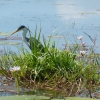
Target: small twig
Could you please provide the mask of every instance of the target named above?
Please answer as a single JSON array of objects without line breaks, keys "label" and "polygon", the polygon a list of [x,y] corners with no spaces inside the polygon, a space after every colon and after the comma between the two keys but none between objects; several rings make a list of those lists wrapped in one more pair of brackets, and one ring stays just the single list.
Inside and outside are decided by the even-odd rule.
[{"label": "small twig", "polygon": [[82,81],[80,77],[79,82],[77,93],[79,93],[81,91],[81,87]]},{"label": "small twig", "polygon": [[74,88],[74,84],[72,84],[72,87],[68,96],[71,96],[72,93]]}]

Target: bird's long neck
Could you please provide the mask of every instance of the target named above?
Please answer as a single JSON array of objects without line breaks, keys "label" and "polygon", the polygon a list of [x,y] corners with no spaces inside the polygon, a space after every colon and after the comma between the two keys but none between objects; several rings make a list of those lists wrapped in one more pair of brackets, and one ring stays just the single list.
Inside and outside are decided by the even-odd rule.
[{"label": "bird's long neck", "polygon": [[22,38],[25,42],[26,35],[27,33],[27,29],[24,29],[22,34]]},{"label": "bird's long neck", "polygon": [[29,45],[26,40],[26,35],[28,31],[27,29],[24,29],[22,35],[22,39],[26,44],[28,47]]}]

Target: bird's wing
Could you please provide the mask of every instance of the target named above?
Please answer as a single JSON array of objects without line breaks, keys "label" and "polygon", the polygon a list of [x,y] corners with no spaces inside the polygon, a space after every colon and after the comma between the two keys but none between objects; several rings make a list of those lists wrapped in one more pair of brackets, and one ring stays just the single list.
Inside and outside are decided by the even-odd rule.
[{"label": "bird's wing", "polygon": [[26,44],[30,49],[30,38],[26,38],[28,37],[25,38],[27,43]]},{"label": "bird's wing", "polygon": [[29,42],[30,40],[31,39],[26,37],[26,41]]},{"label": "bird's wing", "polygon": [[41,42],[35,38],[34,37],[30,37],[32,38],[29,38],[30,44],[30,48],[31,50],[35,48],[34,47],[38,48],[38,49],[43,51],[43,46]]}]

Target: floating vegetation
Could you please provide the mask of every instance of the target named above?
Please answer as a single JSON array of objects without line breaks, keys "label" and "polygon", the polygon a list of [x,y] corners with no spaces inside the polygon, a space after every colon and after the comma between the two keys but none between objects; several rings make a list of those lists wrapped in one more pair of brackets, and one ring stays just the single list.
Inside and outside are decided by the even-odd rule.
[{"label": "floating vegetation", "polygon": [[74,97],[66,97],[62,99],[52,98],[46,96],[42,96],[32,95],[24,95],[20,96],[16,95],[18,96],[10,96],[0,97],[0,100],[99,100],[97,99],[86,98]]},{"label": "floating vegetation", "polygon": [[9,44],[14,45],[18,45],[23,43],[18,42],[6,41],[0,41],[0,45]]},{"label": "floating vegetation", "polygon": [[6,36],[11,35],[7,32],[0,32],[0,36]]},{"label": "floating vegetation", "polygon": [[58,6],[60,5],[64,5],[62,4],[52,4]]},{"label": "floating vegetation", "polygon": [[65,38],[62,36],[47,36],[50,38]]},{"label": "floating vegetation", "polygon": [[95,11],[100,11],[100,9],[98,9]]},{"label": "floating vegetation", "polygon": [[79,14],[83,15],[88,14],[97,14],[94,12],[80,12]]},{"label": "floating vegetation", "polygon": [[0,38],[0,41],[7,40],[22,40],[22,38],[20,37],[16,37],[8,36],[10,37],[6,37]]}]

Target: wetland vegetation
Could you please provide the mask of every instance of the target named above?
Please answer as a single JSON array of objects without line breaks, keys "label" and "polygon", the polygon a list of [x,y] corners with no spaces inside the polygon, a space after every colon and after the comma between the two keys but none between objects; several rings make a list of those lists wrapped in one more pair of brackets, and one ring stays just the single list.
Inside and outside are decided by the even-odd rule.
[{"label": "wetland vegetation", "polygon": [[[100,22],[99,24],[100,18],[100,0],[93,0],[89,1],[79,0],[31,0],[18,0],[20,1],[14,0],[0,0],[0,9],[2,13],[0,16],[0,48],[0,100],[42,100],[60,100],[94,100],[89,97],[96,98],[100,98],[100,41],[99,37],[100,31]],[[42,53],[39,49],[36,45],[31,53],[28,48],[25,44],[25,48],[20,46],[24,46],[22,40],[20,32],[14,37],[9,36],[13,29],[20,25],[29,26],[30,30],[35,30],[35,25],[39,23],[43,24],[42,25],[42,32],[40,31],[41,35],[48,36],[49,40],[47,42],[47,37],[43,38],[43,44],[45,49],[45,53]],[[62,27],[53,34],[50,36],[51,31],[57,29],[58,27]],[[37,35],[38,31],[35,31],[37,39],[41,38]],[[59,38],[57,43],[55,38]],[[56,37],[54,34],[60,35]],[[19,93],[20,95],[15,96]]]},{"label": "wetland vegetation", "polygon": [[[54,91],[61,94],[63,96],[61,97],[78,96],[83,96],[84,98],[84,94],[88,97],[92,97],[95,92],[99,89],[100,83],[100,55],[95,53],[95,47],[96,39],[92,39],[91,35],[87,37],[90,38],[93,43],[93,46],[87,46],[83,40],[84,37],[82,36],[76,37],[76,39],[75,44],[71,44],[71,45],[66,42],[66,45],[64,49],[63,50],[56,48],[55,43],[50,41],[53,36],[51,36],[47,42],[45,38],[43,38],[44,44],[43,43],[45,52],[43,54],[39,49],[37,45],[35,45],[33,50],[31,52],[23,48],[18,47],[19,49],[19,53],[17,54],[9,50],[4,52],[5,53],[0,56],[0,67],[1,65],[0,73],[5,76],[6,76],[7,79],[13,82],[14,82],[15,80],[18,91],[18,93],[20,93],[20,89],[21,87],[25,87],[30,89],[33,91],[41,89],[47,90]],[[39,34],[40,35],[36,36],[37,32],[37,27],[34,33],[35,38],[38,38],[39,42],[40,40],[41,29],[40,28]]]}]

